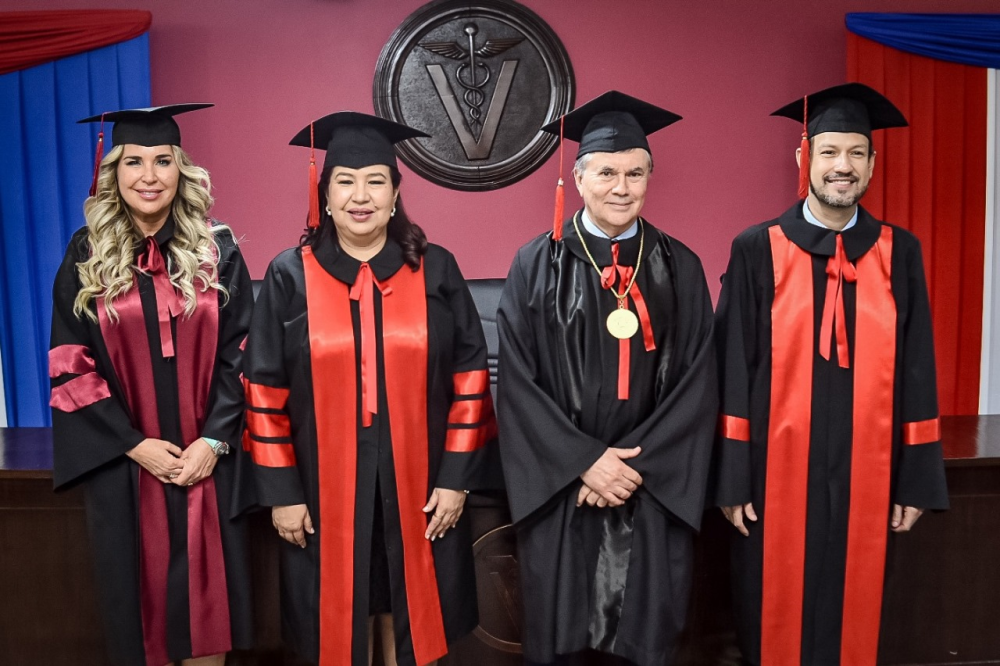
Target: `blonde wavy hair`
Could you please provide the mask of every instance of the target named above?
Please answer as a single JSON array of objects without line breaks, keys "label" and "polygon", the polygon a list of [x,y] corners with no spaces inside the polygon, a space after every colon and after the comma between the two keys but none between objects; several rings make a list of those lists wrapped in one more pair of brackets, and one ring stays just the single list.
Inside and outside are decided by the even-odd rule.
[{"label": "blonde wavy hair", "polygon": [[[114,321],[119,321],[113,301],[133,287],[135,272],[140,271],[134,264],[135,255],[145,241],[119,191],[116,171],[124,152],[123,146],[115,146],[101,162],[96,195],[87,199],[83,205],[88,232],[87,239],[91,253],[88,260],[76,264],[82,286],[75,299],[73,311],[78,320],[84,316],[97,323],[97,316],[89,306],[92,300],[100,299],[109,317]],[[175,230],[165,258],[171,283],[181,292],[185,302],[185,315],[190,316],[196,309],[197,291],[216,290],[228,297],[228,292],[218,281],[218,263],[219,249],[213,234],[229,229],[225,225],[209,223],[208,212],[213,202],[209,172],[193,163],[187,153],[174,144],[171,149],[180,173],[177,191],[172,207]]]}]

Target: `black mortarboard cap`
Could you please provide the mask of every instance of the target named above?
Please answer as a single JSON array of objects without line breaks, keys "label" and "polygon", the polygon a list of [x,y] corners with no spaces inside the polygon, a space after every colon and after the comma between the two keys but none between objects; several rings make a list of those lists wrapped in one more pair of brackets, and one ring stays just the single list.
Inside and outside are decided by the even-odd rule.
[{"label": "black mortarboard cap", "polygon": [[431,136],[419,130],[375,116],[356,112],[345,111],[328,115],[315,121],[304,128],[292,138],[289,145],[326,149],[324,168],[339,166],[354,169],[375,165],[398,166],[393,144],[407,139]]},{"label": "black mortarboard cap", "polygon": [[105,122],[113,122],[112,141],[114,145],[134,144],[149,147],[163,145],[181,145],[180,130],[173,116],[188,112],[214,106],[208,103],[184,103],[157,107],[114,111],[81,119],[78,123]]},{"label": "black mortarboard cap", "polygon": [[[861,83],[848,83],[822,90],[795,101],[775,111],[771,115],[789,118],[802,123],[805,119],[807,138],[826,132],[858,133],[870,138],[872,130],[907,126],[907,122],[901,111],[881,93]],[[808,118],[804,119],[807,108]]]},{"label": "black mortarboard cap", "polygon": [[[563,125],[562,133],[565,138],[579,142],[577,157],[594,152],[618,152],[640,147],[649,151],[647,136],[681,119],[681,116],[644,101],[617,91],[611,90],[579,107],[562,117]],[[560,118],[542,127],[544,132],[560,135]]]}]

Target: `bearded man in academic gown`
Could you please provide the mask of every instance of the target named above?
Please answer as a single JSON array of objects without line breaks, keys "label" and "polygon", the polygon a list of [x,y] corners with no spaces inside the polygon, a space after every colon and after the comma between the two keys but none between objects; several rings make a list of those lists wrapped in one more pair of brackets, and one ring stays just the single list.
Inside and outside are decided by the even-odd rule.
[{"label": "bearded man in academic gown", "polygon": [[[680,116],[612,90],[563,117],[564,137],[581,142],[573,177],[586,206],[566,221],[557,210],[555,229],[521,247],[511,267],[498,312],[500,345],[498,403],[502,459],[517,538],[524,611],[523,650],[529,661],[544,663],[587,648],[614,654],[641,666],[661,665],[671,660],[687,611],[692,571],[692,541],[702,514],[717,398],[711,303],[701,263],[693,251],[640,217],[653,164],[646,135],[679,120]],[[559,134],[560,120],[543,129]]]},{"label": "bearded man in academic gown", "polygon": [[875,167],[872,130],[906,126],[905,118],[887,98],[856,82],[821,91],[774,112],[803,123],[803,143],[795,154],[800,166],[800,200],[779,218],[749,228],[735,239],[719,302],[716,330],[723,391],[716,502],[735,527],[732,559],[735,613],[742,656],[752,664],[876,664],[887,541],[910,529],[924,510],[948,507],[941,451],[931,321],[919,241],[906,230],[875,219],[859,205]]}]

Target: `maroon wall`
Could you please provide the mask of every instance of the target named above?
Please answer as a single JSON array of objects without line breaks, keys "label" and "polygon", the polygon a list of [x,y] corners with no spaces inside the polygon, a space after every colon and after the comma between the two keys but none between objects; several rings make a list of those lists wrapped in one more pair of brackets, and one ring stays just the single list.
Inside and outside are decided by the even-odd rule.
[{"label": "maroon wall", "polygon": [[[792,122],[767,116],[793,97],[844,81],[846,40],[843,14],[854,11],[935,12],[995,12],[993,0],[771,0],[755,2],[736,0],[624,0],[525,0],[562,38],[576,72],[578,104],[612,87],[649,100],[685,116],[683,121],[651,137],[656,164],[645,217],[692,247],[702,257],[714,294],[734,235],[747,226],[780,213],[794,200],[794,152],[799,132]],[[312,119],[342,109],[372,112],[372,77],[379,51],[397,25],[424,2],[417,0],[91,0],[90,7],[150,9],[154,17],[150,34],[153,104],[212,100],[218,108],[184,117],[185,147],[212,173],[217,201],[215,213],[245,238],[244,250],[254,277],[261,277],[271,256],[296,242],[307,210],[307,150],[287,146],[288,139]],[[550,226],[557,161],[555,157],[516,185],[491,193],[458,193],[406,174],[403,187],[408,209],[432,240],[454,251],[467,277],[504,276],[517,247]],[[0,0],[0,10],[79,8],[72,0],[34,0],[29,4]],[[568,189],[567,209],[580,204],[573,187]]]}]

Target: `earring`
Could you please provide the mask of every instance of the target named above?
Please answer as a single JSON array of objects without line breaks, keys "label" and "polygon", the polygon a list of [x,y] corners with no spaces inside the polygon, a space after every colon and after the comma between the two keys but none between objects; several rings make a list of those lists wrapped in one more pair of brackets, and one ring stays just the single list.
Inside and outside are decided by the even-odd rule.
[{"label": "earring", "polygon": [[394,216],[396,212],[396,207],[394,206],[391,211],[390,213],[390,217],[394,217]]},{"label": "earring", "polygon": [[329,206],[328,205],[325,209],[326,214],[331,217],[332,217],[332,212]]}]

